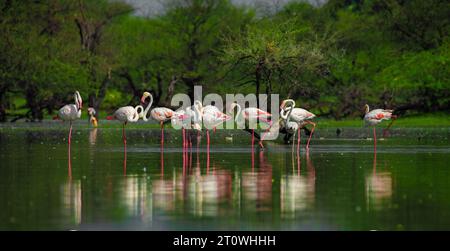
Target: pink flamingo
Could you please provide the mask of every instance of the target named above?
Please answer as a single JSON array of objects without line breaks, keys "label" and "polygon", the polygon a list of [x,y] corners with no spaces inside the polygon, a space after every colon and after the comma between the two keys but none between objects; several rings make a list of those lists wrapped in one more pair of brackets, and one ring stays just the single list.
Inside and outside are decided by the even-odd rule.
[{"label": "pink flamingo", "polygon": [[[150,112],[151,117],[156,120],[159,121],[161,129],[161,145],[165,144],[164,143],[164,122],[170,120],[173,116],[177,116],[181,119],[185,119],[185,118],[184,114],[177,113],[170,109],[165,107],[157,107],[153,109]],[[147,98],[150,97],[150,101],[148,105],[146,107],[144,111],[142,116],[144,121],[148,121],[147,114],[151,107],[153,102],[153,98],[151,94],[148,92],[144,92],[141,98],[141,103],[144,104]]]},{"label": "pink flamingo", "polygon": [[186,129],[194,129],[200,132],[201,130],[201,124],[200,126],[201,119],[200,110],[201,102],[197,100],[192,107],[188,107],[184,110],[180,109],[175,112],[178,116],[172,116],[171,121],[172,127],[177,128],[182,128],[183,148],[187,148],[190,144],[188,134],[187,136]]},{"label": "pink flamingo", "polygon": [[[251,107],[245,108],[242,110],[241,106],[235,102],[231,105],[231,111],[232,109],[233,111],[236,106],[238,110],[236,114],[235,121],[238,122],[239,116],[242,115],[245,120],[245,121],[250,122],[248,121],[253,121],[257,122],[258,121],[268,123],[271,127],[272,123],[270,119],[272,115],[269,113],[260,109],[255,107]],[[254,130],[253,128],[251,129],[252,133],[252,147],[254,146],[254,142],[255,138],[254,134]],[[264,148],[263,144],[262,143],[263,139],[262,138],[259,142],[260,148]]]},{"label": "pink flamingo", "polygon": [[107,120],[117,120],[123,123],[123,128],[122,133],[124,145],[126,145],[126,140],[125,127],[128,122],[137,122],[142,115],[143,107],[139,105],[135,107],[132,106],[128,106],[122,107],[118,109],[114,112],[113,116],[107,116]]},{"label": "pink flamingo", "polygon": [[376,131],[375,126],[382,122],[384,120],[396,119],[396,115],[392,115],[393,111],[394,110],[375,109],[371,111],[370,112],[369,106],[367,103],[365,106],[365,112],[364,121],[366,125],[367,126],[371,126],[373,127],[374,141],[374,149],[376,152]]},{"label": "pink flamingo", "polygon": [[208,152],[209,152],[210,138],[209,133],[209,129],[212,129],[211,128],[215,131],[217,126],[218,126],[232,118],[230,116],[220,111],[216,106],[208,105],[204,107],[203,106],[199,101],[198,108],[195,108],[199,110],[200,118],[205,126],[206,127],[207,139]]},{"label": "pink flamingo", "polygon": [[284,111],[284,112],[289,111],[289,119],[299,124],[298,129],[298,146],[300,143],[300,132],[301,128],[307,124],[311,124],[313,127],[310,133],[309,139],[308,139],[306,147],[308,150],[309,148],[310,141],[314,131],[316,125],[314,122],[310,121],[317,116],[316,115],[302,108],[295,108],[295,101],[291,99],[288,99],[283,101],[280,107],[280,109]]},{"label": "pink flamingo", "polygon": [[75,104],[69,104],[62,107],[59,111],[57,117],[64,121],[68,121],[70,122],[70,126],[68,138],[68,142],[69,146],[71,144],[72,126],[72,122],[77,119],[81,118],[82,100],[81,96],[77,90],[74,94]]}]

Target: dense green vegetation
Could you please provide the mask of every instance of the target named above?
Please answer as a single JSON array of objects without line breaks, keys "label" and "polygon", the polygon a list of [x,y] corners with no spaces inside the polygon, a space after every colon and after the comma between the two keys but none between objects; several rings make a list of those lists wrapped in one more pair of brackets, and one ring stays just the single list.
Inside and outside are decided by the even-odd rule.
[{"label": "dense green vegetation", "polygon": [[17,1],[8,0],[0,2],[0,121],[23,119],[34,121],[40,120],[71,100],[74,90],[80,90],[86,104],[104,112],[109,112],[122,105],[137,104],[143,91],[152,91],[157,105],[168,106],[173,93],[185,92],[193,96],[193,85],[202,85],[205,93],[279,93],[282,99],[289,97],[321,116],[336,119],[361,116],[363,104],[368,103],[373,107],[395,108],[399,113],[409,112],[418,113],[441,111],[448,113],[450,106],[450,2],[442,0],[331,0],[319,7],[297,1],[286,5],[282,10],[274,14],[262,16],[249,7],[235,6],[227,0],[209,0],[167,1],[167,11],[159,16],[143,17],[134,15],[132,7],[119,1],[57,0],[38,1],[32,0]]}]

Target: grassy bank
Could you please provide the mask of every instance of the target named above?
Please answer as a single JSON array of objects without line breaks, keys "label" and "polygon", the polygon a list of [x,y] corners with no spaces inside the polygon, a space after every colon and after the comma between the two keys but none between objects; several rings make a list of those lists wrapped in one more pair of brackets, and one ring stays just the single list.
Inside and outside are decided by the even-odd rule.
[{"label": "grassy bank", "polygon": [[[405,128],[418,127],[450,127],[450,114],[440,113],[434,113],[432,114],[422,114],[402,116],[395,121],[392,126],[395,127]],[[363,120],[359,118],[351,118],[347,119],[337,120],[326,118],[316,118],[317,122],[319,123],[320,127],[325,128],[329,127],[333,128],[340,127],[360,127],[364,126]],[[385,121],[382,123],[386,126],[391,122],[389,121]]]},{"label": "grassy bank", "polygon": [[[435,127],[433,128],[442,127],[450,127],[450,114],[442,113],[434,113],[432,114],[421,114],[402,116],[395,121],[392,126],[395,128],[416,128]],[[329,118],[319,117],[314,120],[317,124],[319,128],[331,128],[354,127],[363,127],[364,125],[362,118],[350,118],[339,120]],[[116,121],[108,121],[104,119],[107,115],[105,112],[101,112],[100,115],[99,128],[118,128],[122,126],[122,124]],[[159,124],[154,121],[153,119],[148,122],[139,121],[138,123],[131,123],[126,126],[130,128],[159,128]],[[15,123],[3,123],[1,127],[21,127],[20,125],[26,124],[28,128],[32,127],[33,123],[24,123],[23,119]],[[87,122],[88,116],[86,112],[84,112],[81,119],[76,123],[83,123],[78,125],[84,127],[89,127]],[[54,121],[50,124],[60,125],[61,121]],[[391,121],[386,121],[380,126],[387,126]],[[47,115],[45,121],[51,121],[51,117]],[[170,129],[170,120],[165,126]],[[85,126],[83,121],[86,121]],[[39,123],[35,124],[39,126]]]}]

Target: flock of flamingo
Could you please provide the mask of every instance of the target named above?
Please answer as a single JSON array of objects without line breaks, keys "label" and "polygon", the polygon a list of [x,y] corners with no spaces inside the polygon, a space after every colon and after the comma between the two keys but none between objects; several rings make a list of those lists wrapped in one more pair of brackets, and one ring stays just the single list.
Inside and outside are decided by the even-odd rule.
[{"label": "flock of flamingo", "polygon": [[[202,123],[206,130],[208,150],[209,149],[210,137],[208,128],[215,130],[218,126],[231,119],[232,117],[213,105],[203,106],[199,100],[196,100],[192,106],[182,110],[173,111],[172,109],[164,107],[156,107],[152,109],[153,99],[152,95],[148,92],[144,92],[141,98],[141,105],[134,106],[127,106],[117,109],[112,116],[107,117],[108,120],[117,120],[123,123],[122,134],[124,144],[126,145],[126,140],[125,127],[127,123],[137,122],[141,118],[145,121],[149,120],[148,114],[149,110],[152,118],[160,123],[161,131],[161,148],[164,143],[164,124],[170,120],[173,127],[182,128],[183,149],[189,145],[186,129],[195,129],[199,134],[202,130]],[[301,138],[300,135],[300,130],[307,125],[313,125],[305,149],[309,149],[310,142],[316,125],[312,120],[316,115],[302,108],[295,107],[295,101],[291,99],[287,99],[281,102],[279,120],[275,123],[271,119],[272,115],[268,112],[255,107],[250,107],[242,109],[240,105],[235,102],[230,106],[230,113],[237,107],[237,112],[235,118],[236,123],[242,118],[247,122],[252,120],[267,124],[268,128],[265,132],[269,132],[274,124],[277,124],[280,131],[294,136],[292,141],[294,146],[295,135],[298,134],[297,143],[297,151],[299,150]],[[57,117],[64,121],[69,121],[70,125],[68,140],[68,144],[71,145],[72,126],[72,122],[81,117],[82,103],[82,99],[80,94],[77,90],[74,95],[75,104],[69,104],[62,107],[59,111]],[[373,127],[374,147],[376,152],[376,133],[375,126],[385,120],[395,119],[397,117],[392,114],[394,110],[376,109],[370,111],[369,107],[366,103],[364,120],[365,124]],[[88,113],[92,124],[96,127],[98,122],[95,116],[96,112],[92,107],[88,107]],[[245,129],[250,131],[252,135],[251,143],[253,148],[255,140],[255,134],[254,129]],[[264,134],[259,140],[259,146],[263,149]],[[146,99],[150,99],[149,103]]]}]

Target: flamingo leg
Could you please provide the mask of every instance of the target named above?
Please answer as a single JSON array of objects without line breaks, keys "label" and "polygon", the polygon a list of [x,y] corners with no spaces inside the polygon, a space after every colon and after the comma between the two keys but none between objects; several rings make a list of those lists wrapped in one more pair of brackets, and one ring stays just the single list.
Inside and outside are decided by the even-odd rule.
[{"label": "flamingo leg", "polygon": [[124,149],[124,154],[123,169],[123,175],[126,176],[127,164],[127,151],[126,146],[126,142],[125,140]]},{"label": "flamingo leg", "polygon": [[73,179],[72,178],[72,172],[71,157],[71,146],[69,143],[68,148],[68,172],[69,180]]},{"label": "flamingo leg", "polygon": [[[297,138],[298,136],[297,141],[297,151],[298,153],[300,149],[301,139],[301,128],[299,125],[297,132],[298,135]],[[294,145],[295,133],[294,135],[293,143]]]},{"label": "flamingo leg", "polygon": [[161,132],[161,146],[163,146],[164,142],[164,126],[163,121],[160,122]]},{"label": "flamingo leg", "polygon": [[252,138],[251,143],[253,149],[254,146],[255,137],[254,134],[254,129],[252,129]]},{"label": "flamingo leg", "polygon": [[200,133],[201,132],[197,131],[197,154],[199,150],[200,140]]},{"label": "flamingo leg", "polygon": [[183,143],[182,141],[183,149],[184,150],[186,146],[186,136],[185,129],[183,126],[182,131],[182,139]]},{"label": "flamingo leg", "polygon": [[209,150],[209,148],[210,140],[209,131],[210,130],[205,131],[207,132],[207,146]]},{"label": "flamingo leg", "polygon": [[68,138],[68,143],[70,146],[71,142],[72,130],[72,121],[70,121],[70,126]]},{"label": "flamingo leg", "polygon": [[125,146],[127,142],[126,138],[125,129],[125,124],[127,123],[124,123],[123,126],[122,134],[123,138],[123,142]]},{"label": "flamingo leg", "polygon": [[207,175],[209,172],[210,156],[210,141],[209,130],[207,130]]},{"label": "flamingo leg", "polygon": [[260,134],[262,135],[261,137],[261,141],[260,139],[259,144],[261,148],[264,148],[264,145],[261,143],[263,142],[265,137],[265,133],[268,133],[270,130],[273,124],[271,120],[262,120],[270,125],[269,126],[264,132],[264,133]]},{"label": "flamingo leg", "polygon": [[314,130],[316,126],[316,124],[312,122],[309,121],[308,123],[313,125],[313,129],[312,127],[309,138],[307,144],[306,148],[309,149],[310,140],[311,140]]},{"label": "flamingo leg", "polygon": [[376,135],[376,131],[375,127],[373,127],[374,141],[374,151],[376,154],[376,145],[377,147],[376,140],[377,142]]},{"label": "flamingo leg", "polygon": [[[292,155],[294,151],[294,143],[295,137],[295,133],[294,131],[292,142]],[[298,147],[297,150],[298,152]]]}]

